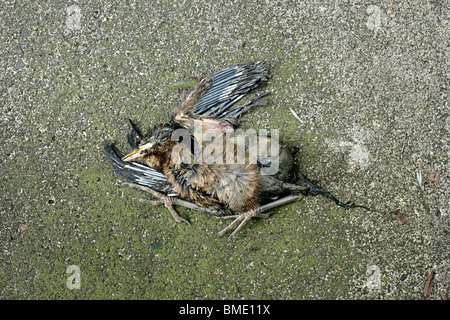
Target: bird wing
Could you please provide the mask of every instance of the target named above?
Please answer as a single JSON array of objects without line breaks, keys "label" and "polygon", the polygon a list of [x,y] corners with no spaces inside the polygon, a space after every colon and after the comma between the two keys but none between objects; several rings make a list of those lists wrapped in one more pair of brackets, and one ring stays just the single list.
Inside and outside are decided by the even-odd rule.
[{"label": "bird wing", "polygon": [[103,148],[112,165],[114,172],[118,175],[137,184],[145,186],[157,191],[162,192],[170,196],[179,196],[174,190],[172,186],[168,181],[166,175],[140,162],[125,162],[120,159],[125,155],[117,149],[113,143],[104,143]]},{"label": "bird wing", "polygon": [[261,62],[248,62],[250,63],[239,64],[205,77],[189,90],[183,102],[174,109],[172,117],[174,121],[193,132],[196,125],[202,125],[202,130],[214,129],[218,129],[223,132],[229,129],[233,129],[237,125],[239,117],[249,109],[259,99],[267,95],[266,91],[243,105],[237,106],[235,104],[248,94],[254,92],[265,84],[269,80],[268,69],[268,64]]}]

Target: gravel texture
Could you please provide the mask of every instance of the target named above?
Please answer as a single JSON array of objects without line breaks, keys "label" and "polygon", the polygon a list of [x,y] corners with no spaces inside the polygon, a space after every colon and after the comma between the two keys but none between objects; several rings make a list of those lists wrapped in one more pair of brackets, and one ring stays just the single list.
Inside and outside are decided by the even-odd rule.
[{"label": "gravel texture", "polygon": [[[0,299],[446,299],[449,287],[449,109],[448,101],[449,69],[449,6],[447,1],[274,1],[60,1],[30,2],[5,0],[0,8]],[[113,138],[125,151],[128,116],[145,128],[167,120],[173,106],[178,102],[184,91],[177,85],[234,64],[254,60],[268,61],[271,65],[268,105],[256,108],[244,118],[243,128],[278,129],[285,144],[300,147],[296,162],[301,171],[340,198],[377,209],[373,212],[341,209],[323,197],[312,197],[278,208],[268,220],[254,219],[232,240],[215,235],[229,222],[179,208],[180,214],[189,218],[191,225],[176,223],[164,207],[151,207],[132,199],[148,195],[120,184],[101,149],[102,141]],[[434,274],[430,293],[423,291],[429,274]]]}]

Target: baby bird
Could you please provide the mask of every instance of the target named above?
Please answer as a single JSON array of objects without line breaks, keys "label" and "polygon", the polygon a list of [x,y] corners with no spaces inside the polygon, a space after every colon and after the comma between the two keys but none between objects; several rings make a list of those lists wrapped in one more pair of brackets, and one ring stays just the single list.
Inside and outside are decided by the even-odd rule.
[{"label": "baby bird", "polygon": [[174,210],[173,205],[179,205],[212,214],[218,217],[235,219],[232,223],[218,234],[222,235],[236,227],[229,237],[233,237],[252,217],[266,218],[264,211],[297,200],[308,194],[316,195],[321,194],[331,199],[343,208],[362,207],[343,203],[335,198],[331,193],[316,186],[294,168],[293,150],[279,144],[278,137],[259,134],[251,130],[244,131],[238,128],[240,117],[254,105],[265,105],[260,99],[269,94],[265,92],[242,105],[235,105],[238,101],[265,85],[269,78],[267,64],[262,62],[250,62],[236,65],[205,77],[190,89],[180,104],[175,107],[169,122],[155,126],[145,136],[130,119],[132,131],[126,136],[133,151],[125,156],[111,143],[105,143],[104,148],[116,174],[132,181],[131,186],[147,191],[161,199],[157,201],[139,200],[152,204],[163,204],[169,209],[176,221],[187,221]]}]

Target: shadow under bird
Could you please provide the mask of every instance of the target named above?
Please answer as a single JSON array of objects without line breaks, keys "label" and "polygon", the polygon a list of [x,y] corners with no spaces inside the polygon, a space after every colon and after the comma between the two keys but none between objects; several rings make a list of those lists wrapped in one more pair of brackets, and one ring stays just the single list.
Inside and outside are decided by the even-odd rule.
[{"label": "shadow under bird", "polygon": [[[237,103],[241,99],[264,86],[269,79],[267,63],[262,62],[251,62],[236,65],[205,77],[189,89],[181,103],[174,108],[170,121],[164,124],[157,125],[144,135],[133,121],[129,120],[132,130],[127,135],[128,142],[133,149],[131,153],[125,155],[117,149],[113,143],[106,142],[103,147],[115,173],[129,181],[128,185],[149,192],[160,200],[139,199],[140,201],[154,205],[165,205],[169,210],[177,222],[189,222],[176,212],[173,206],[177,205],[208,213],[221,218],[235,219],[218,234],[222,235],[235,228],[229,237],[233,237],[252,217],[265,218],[269,216],[266,211],[281,205],[302,199],[306,195],[322,195],[329,198],[343,208],[366,207],[342,203],[328,191],[322,189],[311,182],[294,167],[294,151],[278,143],[270,137],[256,136],[254,132],[239,130],[239,119],[254,105],[266,105],[262,98],[269,94],[265,91],[242,105]],[[251,142],[258,138],[258,153]],[[261,151],[261,145],[268,149]],[[276,162],[277,166],[270,166]]]}]

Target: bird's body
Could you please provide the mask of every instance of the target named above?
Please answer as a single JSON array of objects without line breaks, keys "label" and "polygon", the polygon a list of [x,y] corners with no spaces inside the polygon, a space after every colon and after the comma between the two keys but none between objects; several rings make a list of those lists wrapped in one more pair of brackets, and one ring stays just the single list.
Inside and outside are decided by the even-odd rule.
[{"label": "bird's body", "polygon": [[[243,105],[235,107],[235,103],[248,94],[258,89],[268,81],[268,65],[259,61],[234,66],[204,78],[191,88],[181,103],[174,108],[170,122],[155,126],[144,136],[130,119],[133,131],[127,135],[128,141],[135,151],[124,157],[111,143],[104,147],[116,173],[140,185],[146,186],[162,193],[166,205],[178,221],[186,221],[177,215],[168,199],[172,197],[185,199],[199,207],[208,208],[209,212],[217,216],[229,216],[237,218],[225,231],[239,222],[241,223],[233,235],[252,217],[261,215],[262,208],[266,209],[272,207],[271,202],[278,205],[300,199],[302,193],[322,194],[329,197],[342,207],[349,207],[336,199],[330,193],[315,186],[300,173],[295,170],[292,151],[266,136],[257,136],[255,132],[245,132],[237,129],[240,117],[259,99],[268,94],[264,93]],[[273,166],[275,159],[277,166],[268,173],[267,167]],[[255,139],[259,139],[257,152]],[[266,149],[261,152],[261,146]],[[285,203],[279,199],[286,199]]]},{"label": "bird's body", "polygon": [[[201,159],[196,163],[192,163],[195,158],[193,148],[171,139],[175,131],[184,129],[172,121],[171,123],[157,126],[150,131],[147,138],[144,137],[143,141],[150,141],[156,137],[160,141],[165,141],[160,145],[154,145],[151,152],[141,157],[140,161],[161,172],[167,176],[167,180],[179,196],[202,206],[217,210],[216,215],[222,215],[232,212],[246,211],[254,209],[266,202],[293,191],[298,192],[305,189],[290,183],[295,175],[293,169],[293,158],[290,150],[284,147],[277,148],[276,154],[283,162],[275,174],[269,176],[261,174],[261,160],[257,156],[255,161],[251,161],[248,144],[249,136],[244,132],[236,135],[234,131],[228,131],[231,137],[227,137],[232,147],[227,149],[225,137],[219,131],[214,140],[202,143],[201,151],[215,150],[214,145],[223,144],[217,148],[224,151],[208,160],[209,153],[200,154]],[[183,155],[179,158],[174,155],[174,148],[183,145]],[[244,150],[242,160],[237,156],[239,150]],[[278,180],[278,185],[272,182]],[[231,154],[233,161],[229,160]],[[244,146],[239,149],[240,144]]]}]

